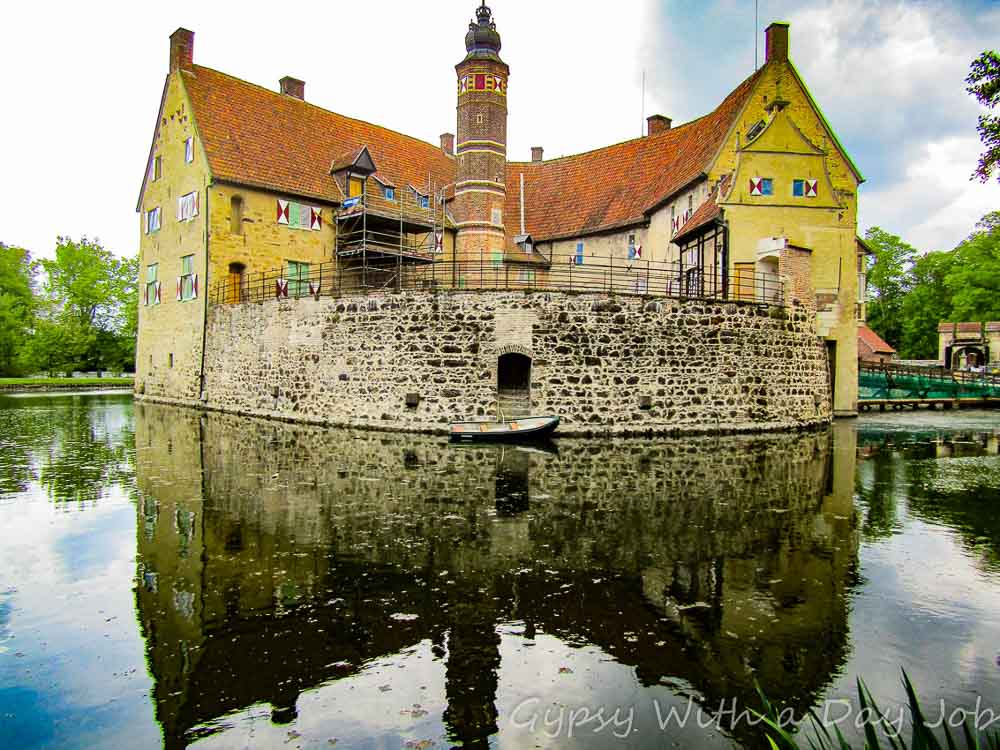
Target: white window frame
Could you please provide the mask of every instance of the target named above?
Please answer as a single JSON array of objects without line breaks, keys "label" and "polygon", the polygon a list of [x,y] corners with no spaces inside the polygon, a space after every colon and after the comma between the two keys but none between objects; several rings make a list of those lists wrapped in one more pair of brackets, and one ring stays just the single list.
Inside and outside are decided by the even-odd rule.
[{"label": "white window frame", "polygon": [[161,227],[161,218],[160,207],[158,206],[145,211],[145,234],[151,234],[157,232]]},{"label": "white window frame", "polygon": [[[181,257],[180,293],[180,301],[187,301],[195,299],[197,296],[195,283],[194,262],[194,254],[189,254]],[[190,261],[190,267],[185,269],[185,261]]]},{"label": "white window frame", "polygon": [[184,222],[192,220],[199,215],[199,195],[197,190],[178,197],[178,221]]},{"label": "white window frame", "polygon": [[146,282],[146,288],[145,303],[147,306],[160,304],[157,299],[156,290],[158,283],[158,263],[152,263],[147,265]]},{"label": "white window frame", "polygon": [[184,143],[184,155],[185,163],[193,163],[194,158],[193,137],[188,137]]}]

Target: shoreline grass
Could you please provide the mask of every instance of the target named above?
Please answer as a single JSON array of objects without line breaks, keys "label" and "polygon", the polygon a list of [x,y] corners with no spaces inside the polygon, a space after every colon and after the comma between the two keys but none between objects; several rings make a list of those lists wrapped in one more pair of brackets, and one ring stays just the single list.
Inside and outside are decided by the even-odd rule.
[{"label": "shoreline grass", "polygon": [[810,721],[797,729],[783,727],[777,707],[770,703],[758,684],[757,690],[765,711],[756,714],[764,721],[767,728],[764,735],[771,750],[806,750],[805,739],[809,750],[852,750],[856,747],[866,750],[880,750],[884,747],[894,750],[960,750],[956,736],[963,740],[965,750],[1000,750],[1000,730],[981,732],[979,727],[970,725],[964,712],[962,724],[952,727],[942,722],[943,741],[929,728],[919,698],[905,670],[901,670],[903,686],[909,707],[911,721],[909,742],[899,735],[884,713],[879,708],[861,677],[856,680],[858,699],[863,719],[864,740],[862,745],[851,745],[834,724],[832,735],[813,710],[809,712]]},{"label": "shoreline grass", "polygon": [[0,389],[13,388],[50,388],[67,389],[77,387],[84,387],[103,386],[112,387],[131,386],[135,380],[131,378],[0,378]]}]

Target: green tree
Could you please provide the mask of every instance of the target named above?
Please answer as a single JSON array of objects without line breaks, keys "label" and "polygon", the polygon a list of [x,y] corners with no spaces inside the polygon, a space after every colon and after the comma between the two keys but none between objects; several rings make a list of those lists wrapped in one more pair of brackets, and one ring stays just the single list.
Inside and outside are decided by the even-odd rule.
[{"label": "green tree", "polygon": [[[985,51],[971,63],[971,73],[966,77],[967,91],[975,97],[982,106],[992,111],[1000,102],[1000,55],[995,51]],[[985,150],[981,156],[973,176],[984,182],[989,180],[994,170],[1000,163],[1000,116],[988,112],[980,114],[977,129]]]},{"label": "green tree", "polygon": [[36,308],[35,289],[36,266],[27,250],[0,243],[0,375],[20,375],[24,365],[24,355]]},{"label": "green tree", "polygon": [[983,217],[976,225],[976,230],[953,251],[952,266],[943,280],[951,295],[951,321],[983,322],[1000,319],[1000,212],[993,212]]},{"label": "green tree", "polygon": [[[66,237],[58,237],[54,259],[40,261],[47,277],[44,286],[47,308],[34,350],[36,358],[47,363],[49,369],[88,369],[121,368],[133,362],[135,337],[135,308],[137,304],[137,258],[122,259],[84,236],[79,242]],[[61,351],[52,351],[51,346],[59,346]]]},{"label": "green tree", "polygon": [[900,348],[903,336],[903,301],[913,285],[909,272],[918,252],[898,236],[892,235],[878,227],[871,227],[864,236],[875,255],[875,261],[868,273],[868,290],[871,300],[868,306],[868,324],[888,343],[896,349]]},{"label": "green tree", "polygon": [[916,258],[911,271],[911,288],[904,298],[902,306],[902,317],[903,323],[900,356],[905,359],[936,359],[938,354],[938,323],[950,320],[952,302],[950,290],[944,280],[953,267],[953,254],[949,252],[931,252]]}]

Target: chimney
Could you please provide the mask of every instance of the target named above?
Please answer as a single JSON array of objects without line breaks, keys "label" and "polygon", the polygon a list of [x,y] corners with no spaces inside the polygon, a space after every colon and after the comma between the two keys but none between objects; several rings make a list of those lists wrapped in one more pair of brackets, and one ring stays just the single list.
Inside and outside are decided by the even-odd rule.
[{"label": "chimney", "polygon": [[455,135],[451,133],[442,133],[440,136],[440,146],[442,151],[447,155],[454,155],[454,143]]},{"label": "chimney", "polygon": [[194,32],[183,28],[178,28],[170,37],[170,73],[180,69],[191,70],[193,65]]},{"label": "chimney", "polygon": [[540,146],[536,146],[531,148],[531,162],[539,162],[543,161],[543,155],[544,149]]},{"label": "chimney", "polygon": [[767,28],[765,34],[766,38],[765,45],[765,62],[787,62],[789,58],[789,24],[782,22],[773,22]]},{"label": "chimney", "polygon": [[304,94],[305,82],[289,76],[286,76],[280,79],[279,84],[281,93],[304,101]]},{"label": "chimney", "polygon": [[672,119],[660,114],[657,114],[647,117],[647,135],[650,136],[664,132],[670,129],[672,124]]}]

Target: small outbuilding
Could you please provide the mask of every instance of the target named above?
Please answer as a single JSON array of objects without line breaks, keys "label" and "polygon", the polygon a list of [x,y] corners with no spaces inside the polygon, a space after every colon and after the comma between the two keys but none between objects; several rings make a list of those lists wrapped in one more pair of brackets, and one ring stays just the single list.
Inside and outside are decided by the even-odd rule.
[{"label": "small outbuilding", "polygon": [[889,362],[895,359],[897,355],[896,350],[887,343],[874,331],[862,322],[858,327],[858,355],[860,360],[868,362]]}]

